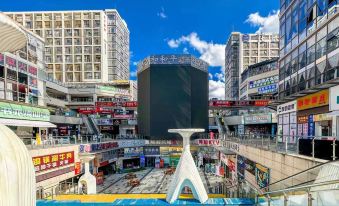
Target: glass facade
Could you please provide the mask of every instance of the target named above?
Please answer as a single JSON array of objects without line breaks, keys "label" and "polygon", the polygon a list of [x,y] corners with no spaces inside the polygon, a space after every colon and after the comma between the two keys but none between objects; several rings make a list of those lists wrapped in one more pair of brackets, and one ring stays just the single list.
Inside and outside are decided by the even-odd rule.
[{"label": "glass facade", "polygon": [[240,34],[232,34],[226,46],[225,59],[225,83],[226,81],[225,90],[225,95],[226,99],[231,100],[238,100],[239,98],[239,63],[240,58],[239,57],[239,50]]},{"label": "glass facade", "polygon": [[291,95],[327,82],[334,79],[339,78],[338,62],[339,57],[338,48],[339,43],[338,38],[338,27],[339,23],[338,10],[338,0],[281,0],[280,27],[280,56],[279,97],[282,99]]}]

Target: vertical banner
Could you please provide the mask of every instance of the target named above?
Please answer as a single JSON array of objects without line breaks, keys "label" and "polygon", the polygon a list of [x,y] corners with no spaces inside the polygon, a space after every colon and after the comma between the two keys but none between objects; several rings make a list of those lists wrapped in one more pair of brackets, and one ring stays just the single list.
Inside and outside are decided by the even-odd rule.
[{"label": "vertical banner", "polygon": [[256,181],[257,185],[261,188],[264,188],[268,186],[269,184],[270,176],[270,172],[269,168],[266,167],[262,165],[257,163],[256,166],[255,171]]},{"label": "vertical banner", "polygon": [[81,162],[76,162],[75,165],[75,170],[74,168],[75,175],[79,175],[81,172]]}]

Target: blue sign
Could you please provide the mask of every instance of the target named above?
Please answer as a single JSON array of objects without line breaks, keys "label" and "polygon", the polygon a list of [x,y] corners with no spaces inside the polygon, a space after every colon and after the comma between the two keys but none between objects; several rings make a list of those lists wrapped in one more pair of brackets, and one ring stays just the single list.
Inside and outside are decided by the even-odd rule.
[{"label": "blue sign", "polygon": [[277,85],[275,84],[271,84],[273,85],[269,85],[262,87],[258,88],[258,93],[261,94],[269,93],[273,93],[277,92]]},{"label": "blue sign", "polygon": [[145,167],[145,156],[144,155],[140,155],[140,167]]},{"label": "blue sign", "polygon": [[308,136],[314,136],[315,134],[315,125],[313,115],[309,115],[308,118]]}]

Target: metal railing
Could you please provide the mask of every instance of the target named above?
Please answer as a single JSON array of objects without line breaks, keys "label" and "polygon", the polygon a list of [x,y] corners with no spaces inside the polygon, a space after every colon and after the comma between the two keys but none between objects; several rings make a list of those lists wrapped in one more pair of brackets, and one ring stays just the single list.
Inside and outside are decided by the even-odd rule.
[{"label": "metal railing", "polygon": [[[337,142],[339,139],[339,137],[329,137],[307,136],[300,136],[292,135],[294,136],[284,135],[255,134],[247,134],[239,135],[229,134],[225,136],[225,140],[234,142],[245,145],[251,146],[262,149],[288,154],[298,154],[308,156],[313,158],[317,158],[331,160],[335,160],[339,157],[335,154],[338,153]],[[326,155],[319,155],[324,146],[323,143],[327,143],[326,148],[330,149],[331,153]]]},{"label": "metal railing", "polygon": [[284,206],[294,205],[317,206],[334,206],[339,205],[339,189],[338,185],[339,183],[339,179],[317,183],[306,185],[289,188],[286,189],[267,192],[261,195],[258,195],[256,199],[256,205],[261,206],[279,205]]}]

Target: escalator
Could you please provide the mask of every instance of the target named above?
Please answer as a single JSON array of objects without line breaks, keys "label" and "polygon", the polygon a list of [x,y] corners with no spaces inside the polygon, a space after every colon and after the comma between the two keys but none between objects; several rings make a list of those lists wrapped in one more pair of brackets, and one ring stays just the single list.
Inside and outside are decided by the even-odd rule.
[{"label": "escalator", "polygon": [[97,125],[96,122],[93,117],[89,117],[88,119],[91,126],[95,135],[100,135],[101,134],[100,130]]},{"label": "escalator", "polygon": [[218,129],[219,134],[222,136],[225,134],[227,134],[228,130],[228,128],[225,123],[222,117],[218,116],[216,116],[215,119]]},{"label": "escalator", "polygon": [[83,114],[82,119],[86,127],[87,128],[88,134],[95,135],[100,135],[101,133],[93,117],[89,117],[85,115],[84,116]]}]

